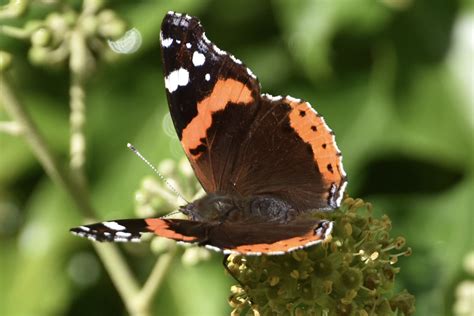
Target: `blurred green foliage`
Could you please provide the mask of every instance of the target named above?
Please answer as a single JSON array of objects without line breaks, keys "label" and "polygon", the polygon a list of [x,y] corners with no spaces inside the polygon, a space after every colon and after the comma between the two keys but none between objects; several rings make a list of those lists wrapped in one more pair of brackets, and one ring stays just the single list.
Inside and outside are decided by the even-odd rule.
[{"label": "blurred green foliage", "polygon": [[[179,161],[182,153],[176,138],[165,133],[169,126],[158,42],[161,19],[168,10],[181,11],[200,17],[209,37],[222,48],[231,52],[244,61],[260,79],[264,91],[275,94],[288,94],[310,101],[335,132],[349,178],[348,190],[352,196],[365,198],[392,217],[394,234],[404,235],[413,249],[413,256],[399,261],[402,270],[397,279],[400,288],[406,288],[417,297],[417,315],[451,315],[455,297],[453,292],[460,280],[474,277],[464,273],[462,261],[473,248],[473,136],[474,122],[472,37],[474,21],[474,5],[466,1],[432,0],[388,0],[220,1],[216,0],[136,1],[110,1],[106,4],[142,34],[144,45],[133,55],[122,55],[113,63],[99,62],[96,74],[87,83],[87,170],[94,204],[101,219],[134,217],[134,193],[143,177],[151,172],[124,145],[132,141],[153,163],[169,157]],[[111,315],[126,314],[122,302],[88,242],[69,235],[68,229],[83,220],[67,196],[48,179],[22,138],[0,132],[0,315]],[[29,43],[16,40],[0,33],[0,49],[13,54],[12,72],[18,93],[49,142],[66,164],[68,153],[68,67],[34,67],[28,59]],[[215,254],[210,261],[188,268],[176,260],[155,302],[156,315],[222,315],[230,312],[226,300],[232,280],[223,273],[220,255]],[[127,247],[123,248],[135,271],[145,280],[155,259],[146,246]],[[44,1],[31,1],[28,12],[20,18],[2,18],[0,24],[20,26],[31,19],[42,19],[53,8]],[[9,119],[0,106],[0,121]],[[79,7],[81,1],[71,1]]]}]

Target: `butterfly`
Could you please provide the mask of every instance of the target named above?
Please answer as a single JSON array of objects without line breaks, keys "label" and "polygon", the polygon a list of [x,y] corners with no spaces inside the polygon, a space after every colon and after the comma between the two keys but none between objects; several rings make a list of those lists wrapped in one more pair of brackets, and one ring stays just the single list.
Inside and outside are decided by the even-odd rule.
[{"label": "butterfly", "polygon": [[161,24],[160,41],[164,68],[165,86],[170,112],[179,140],[197,178],[206,192],[205,196],[179,208],[189,219],[154,218],[114,220],[72,228],[71,233],[98,241],[140,241],[141,234],[147,232],[183,242],[194,243],[229,254],[236,253],[245,255],[282,254],[322,242],[331,234],[333,223],[315,216],[316,211],[329,210],[339,207],[347,184],[347,177],[342,164],[342,156],[336,144],[334,134],[325,121],[307,102],[288,96],[274,96],[263,94],[256,76],[238,59],[219,48],[208,39],[199,20],[186,14],[168,12]]}]

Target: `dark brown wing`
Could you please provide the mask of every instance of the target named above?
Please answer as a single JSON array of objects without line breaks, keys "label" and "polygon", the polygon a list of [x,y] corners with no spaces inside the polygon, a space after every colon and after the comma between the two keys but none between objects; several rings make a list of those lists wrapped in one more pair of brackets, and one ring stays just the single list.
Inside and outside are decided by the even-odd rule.
[{"label": "dark brown wing", "polygon": [[184,150],[192,165],[196,175],[207,192],[219,191],[222,178],[228,171],[227,163],[237,156],[240,142],[244,139],[258,107],[259,87],[257,80],[237,59],[218,48],[207,39],[198,19],[178,13],[170,12],[164,18],[160,34],[166,89],[170,111],[177,133]]},{"label": "dark brown wing", "polygon": [[223,191],[229,191],[234,188],[244,196],[255,194],[263,195],[268,194],[280,197],[299,210],[314,209],[326,209],[339,207],[347,180],[342,164],[342,158],[335,142],[334,134],[325,123],[324,119],[313,109],[309,103],[289,97],[272,97],[264,94],[260,101],[260,107],[252,125],[247,133],[247,139],[243,142],[235,162],[235,167],[230,174],[224,178],[229,182],[222,182]]},{"label": "dark brown wing", "polygon": [[261,96],[258,82],[249,69],[231,55],[219,49],[206,38],[202,27],[196,18],[169,12],[162,23],[161,40],[166,86],[170,110],[179,138],[199,180],[207,192],[237,193],[243,196],[266,194],[282,198],[300,211],[311,209],[330,209],[339,206],[346,184],[341,155],[336,145],[333,134],[324,121],[311,107],[308,103],[288,97]]}]

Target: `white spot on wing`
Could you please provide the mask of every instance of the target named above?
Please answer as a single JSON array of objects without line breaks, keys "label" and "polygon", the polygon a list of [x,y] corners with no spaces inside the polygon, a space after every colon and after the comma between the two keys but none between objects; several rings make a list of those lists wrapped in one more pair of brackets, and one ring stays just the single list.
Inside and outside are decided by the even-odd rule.
[{"label": "white spot on wing", "polygon": [[222,55],[226,55],[227,53],[219,48],[215,45],[213,45],[213,48],[217,54]]},{"label": "white spot on wing", "polygon": [[87,232],[90,231],[90,228],[85,226],[79,226],[80,229]]},{"label": "white spot on wing", "polygon": [[274,96],[266,93],[266,94],[261,95],[271,100],[272,101],[279,101],[283,99],[283,97],[281,96]]},{"label": "white spot on wing", "polygon": [[208,72],[205,76],[205,80],[207,81],[211,80],[209,79],[211,78],[209,73]]},{"label": "white spot on wing", "polygon": [[206,32],[203,32],[202,37],[202,38],[204,41],[205,42],[208,44],[210,44],[211,43],[209,39],[207,37],[205,33]]},{"label": "white spot on wing", "polygon": [[[345,181],[341,186],[339,190],[339,195],[336,201],[337,207],[339,207],[341,203],[345,190],[345,189],[347,185],[347,181]],[[342,168],[342,163],[341,166]]]},{"label": "white spot on wing", "polygon": [[293,102],[297,103],[301,102],[301,99],[299,99],[289,96],[284,97],[291,102]]},{"label": "white spot on wing", "polygon": [[340,171],[342,176],[345,177],[346,177],[347,174],[346,173],[343,166],[342,161],[342,156],[341,156],[339,161],[340,167]]},{"label": "white spot on wing", "polygon": [[132,236],[132,234],[127,232],[118,232],[117,231],[116,236],[123,237],[128,237]]},{"label": "white spot on wing", "polygon": [[[222,249],[219,248],[211,245],[205,245],[205,248],[218,252],[222,252]],[[225,254],[225,251],[224,252]]]},{"label": "white spot on wing", "polygon": [[162,39],[161,42],[162,47],[168,48],[166,47],[168,47],[173,43],[173,39],[171,38],[164,38],[166,39]]},{"label": "white spot on wing", "polygon": [[236,58],[235,56],[231,55],[229,55],[232,60],[236,63],[240,65],[241,63],[242,65],[242,61],[241,60]]},{"label": "white spot on wing", "polygon": [[125,230],[126,228],[125,226],[121,225],[116,222],[112,221],[107,221],[109,222],[103,222],[102,225],[106,226],[106,227],[117,231],[121,230]]},{"label": "white spot on wing", "polygon": [[85,232],[81,232],[71,231],[72,234],[82,237],[85,237],[86,235],[86,233]]},{"label": "white spot on wing", "polygon": [[252,72],[250,68],[247,68],[247,72],[252,78],[256,79],[256,77],[253,72]]},{"label": "white spot on wing", "polygon": [[129,240],[127,238],[119,237],[115,236],[113,240],[116,242],[128,242]]},{"label": "white spot on wing", "polygon": [[193,65],[196,66],[202,66],[205,62],[205,58],[204,54],[201,53],[197,51],[196,50],[193,54],[192,59]]},{"label": "white spot on wing", "polygon": [[275,251],[271,252],[268,252],[267,255],[283,255],[286,253],[283,251]]},{"label": "white spot on wing", "polygon": [[165,79],[165,86],[167,90],[171,93],[177,90],[179,86],[186,86],[189,82],[189,73],[186,69],[182,68],[180,68],[180,69],[172,71]]},{"label": "white spot on wing", "polygon": [[170,15],[173,15],[177,17],[181,17],[182,14],[181,13],[177,13],[173,11],[168,11],[169,16]]},{"label": "white spot on wing", "polygon": [[186,43],[186,46],[189,50],[192,46],[192,44],[190,43]]}]

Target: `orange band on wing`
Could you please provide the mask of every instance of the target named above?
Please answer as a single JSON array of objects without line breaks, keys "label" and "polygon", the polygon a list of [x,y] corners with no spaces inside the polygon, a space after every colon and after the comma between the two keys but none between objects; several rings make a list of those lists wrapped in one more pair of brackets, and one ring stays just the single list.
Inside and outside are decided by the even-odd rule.
[{"label": "orange band on wing", "polygon": [[[191,157],[191,150],[196,149],[202,145],[202,139],[206,138],[207,129],[212,125],[212,113],[222,110],[230,103],[236,103],[246,105],[253,104],[254,100],[251,89],[241,82],[233,79],[228,79],[224,80],[220,79],[217,82],[210,95],[197,104],[197,116],[193,118],[191,122],[183,129],[181,142],[187,155]],[[199,156],[199,154],[194,154],[194,158]]]},{"label": "orange band on wing", "polygon": [[274,243],[270,244],[262,243],[260,244],[242,245],[228,250],[239,252],[243,254],[250,253],[262,253],[283,252],[287,252],[291,251],[318,243],[326,240],[327,236],[323,235],[316,234],[311,231],[304,235],[283,240],[278,241]]},{"label": "orange band on wing", "polygon": [[157,218],[144,219],[148,226],[147,228],[151,231],[153,231],[156,235],[180,241],[191,242],[198,240],[198,238],[193,236],[189,236],[183,235],[174,231],[170,229],[169,224],[166,220]]},{"label": "orange band on wing", "polygon": [[291,126],[305,142],[311,145],[315,162],[317,162],[318,168],[323,177],[330,182],[337,183],[345,176],[344,172],[342,168],[340,153],[336,146],[332,132],[327,126],[323,118],[318,115],[307,102],[290,102],[291,110],[289,117]]}]

